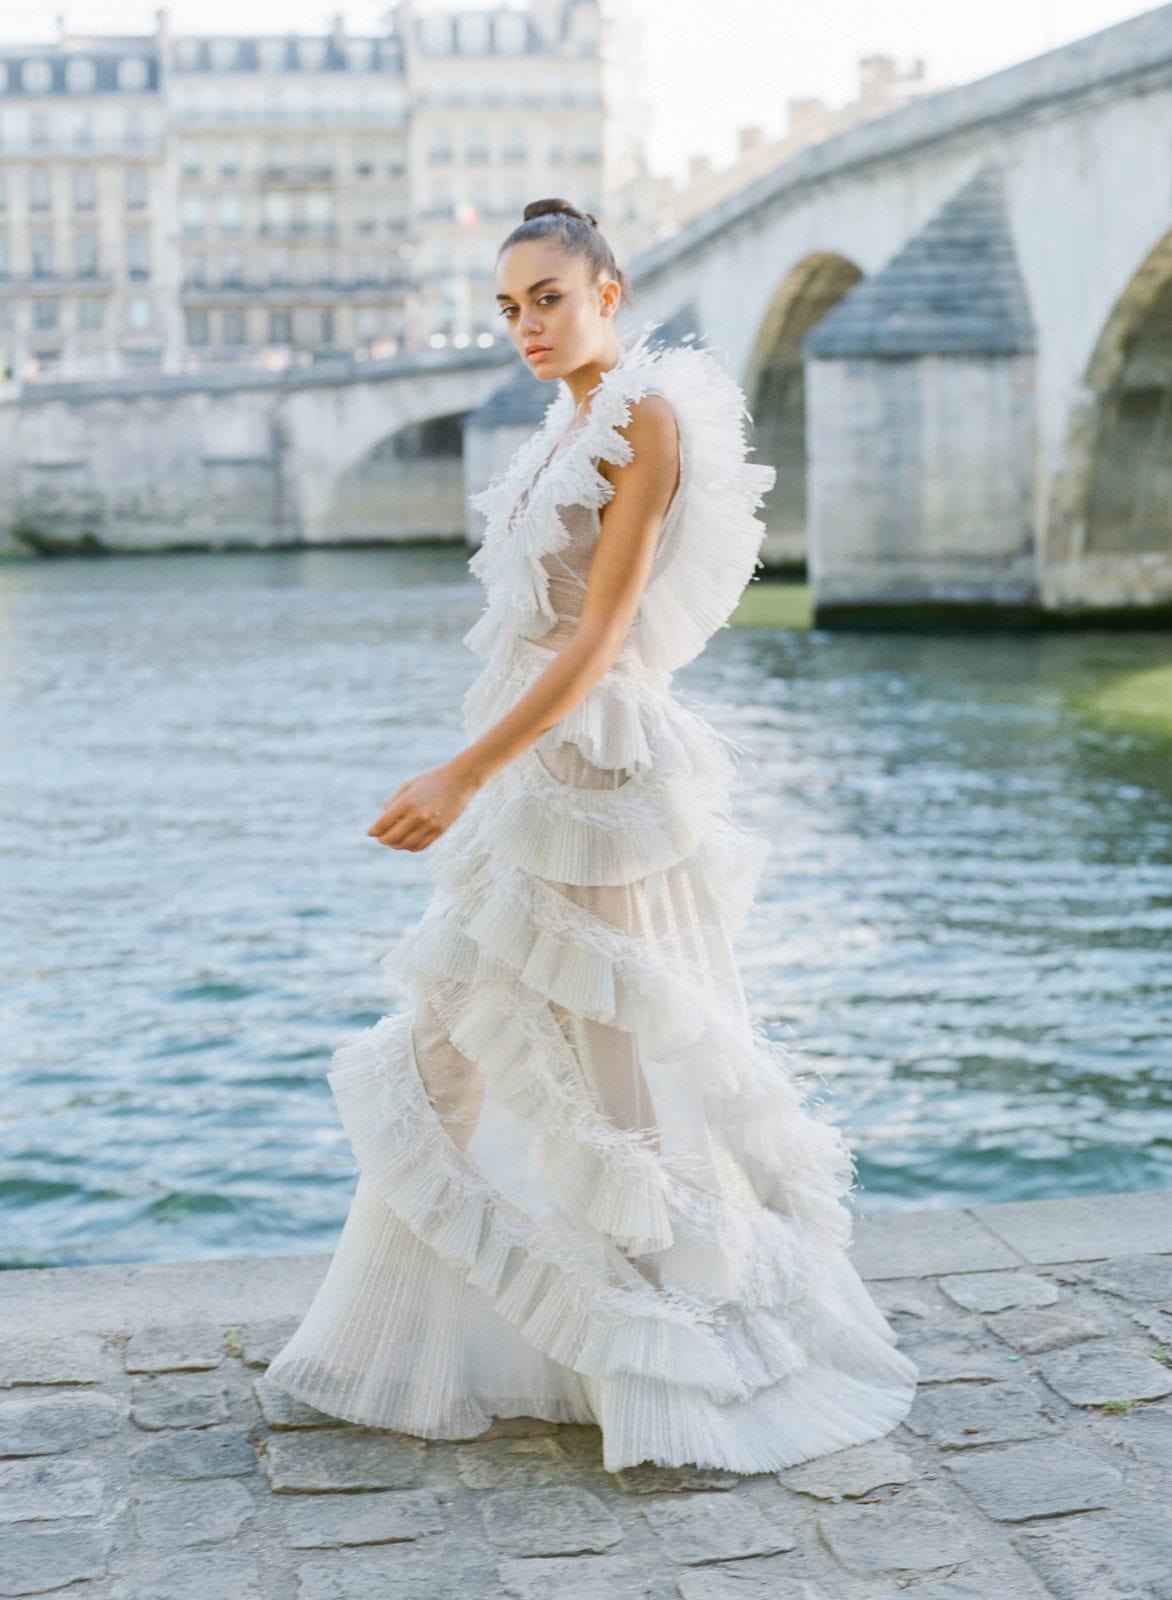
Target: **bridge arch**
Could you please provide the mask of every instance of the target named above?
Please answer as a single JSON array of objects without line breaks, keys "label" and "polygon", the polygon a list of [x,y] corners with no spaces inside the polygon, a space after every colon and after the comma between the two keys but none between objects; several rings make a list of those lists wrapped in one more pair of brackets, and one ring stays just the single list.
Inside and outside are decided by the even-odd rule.
[{"label": "bridge arch", "polygon": [[1085,380],[1089,406],[1082,508],[1083,547],[1087,554],[1141,555],[1155,551],[1172,557],[1172,234],[1170,230],[1148,255],[1114,305],[1104,325],[1087,368]]},{"label": "bridge arch", "polygon": [[461,411],[409,421],[377,441],[337,474],[329,516],[332,526],[342,531],[347,539],[382,542],[415,538],[450,537],[463,530],[464,508],[463,424],[466,413]]},{"label": "bridge arch", "polygon": [[863,276],[862,270],[842,254],[823,250],[806,256],[789,271],[775,292],[758,331],[747,370],[745,388],[754,422],[754,460],[775,466],[778,479],[763,511],[768,527],[764,553],[771,566],[803,566],[806,556],[807,488],[805,370],[800,348],[802,340]]}]

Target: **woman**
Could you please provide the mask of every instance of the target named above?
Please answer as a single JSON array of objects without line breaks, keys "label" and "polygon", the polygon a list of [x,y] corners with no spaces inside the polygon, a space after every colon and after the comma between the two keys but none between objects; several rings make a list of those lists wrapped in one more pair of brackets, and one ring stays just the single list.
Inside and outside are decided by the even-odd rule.
[{"label": "woman", "polygon": [[768,843],[730,820],[734,748],[671,691],[670,679],[726,621],[757,564],[763,525],[753,514],[776,474],[746,460],[744,394],[705,350],[621,343],[614,320],[629,289],[593,216],[547,199],[530,205],[498,254],[495,297],[514,344],[537,378],[561,381],[540,427],[475,503],[488,520],[473,566],[488,603],[464,641],[486,663],[462,703],[468,748],[398,788],[369,833],[393,850],[431,850],[436,888],[422,921],[382,961],[416,993],[413,1009],[385,1017],[337,1050],[328,1076],[361,1171],[337,1252],[307,1315],[266,1374],[291,1394],[337,1417],[436,1439],[475,1438],[498,1416],[598,1423],[607,1471],[646,1461],[765,1472],[886,1433],[906,1415],[917,1375],[848,1259],[854,1159],[838,1131],[809,1111],[787,1055],[750,1015],[731,946],[752,902]]}]

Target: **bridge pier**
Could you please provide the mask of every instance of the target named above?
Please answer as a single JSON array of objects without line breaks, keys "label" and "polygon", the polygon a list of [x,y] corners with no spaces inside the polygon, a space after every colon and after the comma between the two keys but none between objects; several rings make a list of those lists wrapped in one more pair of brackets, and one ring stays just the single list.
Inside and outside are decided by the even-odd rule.
[{"label": "bridge pier", "polygon": [[888,615],[1033,607],[1040,591],[1032,499],[1035,473],[1033,324],[1015,255],[998,168],[986,165],[874,276],[862,280],[833,307],[802,343],[806,367],[809,574],[816,622],[844,621],[859,610]]}]

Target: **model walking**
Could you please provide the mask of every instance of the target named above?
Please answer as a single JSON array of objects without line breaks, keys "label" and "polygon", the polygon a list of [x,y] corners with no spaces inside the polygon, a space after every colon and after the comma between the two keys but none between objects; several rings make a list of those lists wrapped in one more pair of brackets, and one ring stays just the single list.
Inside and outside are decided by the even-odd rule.
[{"label": "model walking", "polygon": [[746,460],[744,394],[705,350],[620,341],[614,324],[627,284],[592,216],[549,199],[532,204],[497,256],[496,297],[513,342],[538,378],[561,381],[539,428],[474,503],[486,513],[486,537],[471,562],[488,602],[463,642],[485,662],[462,704],[470,745],[452,760],[401,785],[369,833],[394,849],[429,849],[437,888],[421,921],[382,961],[414,990],[414,1004],[348,1040],[335,1054],[328,1077],[361,1171],[336,1254],[307,1314],[266,1374],[289,1393],[339,1418],[433,1438],[474,1438],[500,1416],[598,1423],[608,1471],[645,1461],[765,1472],[886,1433],[907,1414],[917,1375],[848,1258],[854,1159],[840,1132],[809,1108],[785,1049],[750,1014],[731,945],[754,897],[768,842],[732,824],[733,747],[671,691],[671,678],[727,620],[756,566],[764,525],[754,516],[775,470]]}]

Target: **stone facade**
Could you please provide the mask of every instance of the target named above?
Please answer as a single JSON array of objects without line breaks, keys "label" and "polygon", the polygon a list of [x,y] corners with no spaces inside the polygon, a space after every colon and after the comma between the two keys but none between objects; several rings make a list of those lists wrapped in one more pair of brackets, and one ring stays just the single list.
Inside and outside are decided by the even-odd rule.
[{"label": "stone facade", "polygon": [[271,368],[342,354],[381,358],[400,350],[491,345],[499,330],[489,288],[497,244],[529,199],[556,192],[597,210],[603,185],[601,27],[597,0],[533,0],[529,10],[421,12],[412,0],[397,0],[382,36],[350,36],[339,16],[325,36],[174,36],[164,11],[152,36],[115,37],[65,34],[49,46],[0,47],[0,367],[18,379],[104,377],[145,370],[172,372],[243,362]]}]

